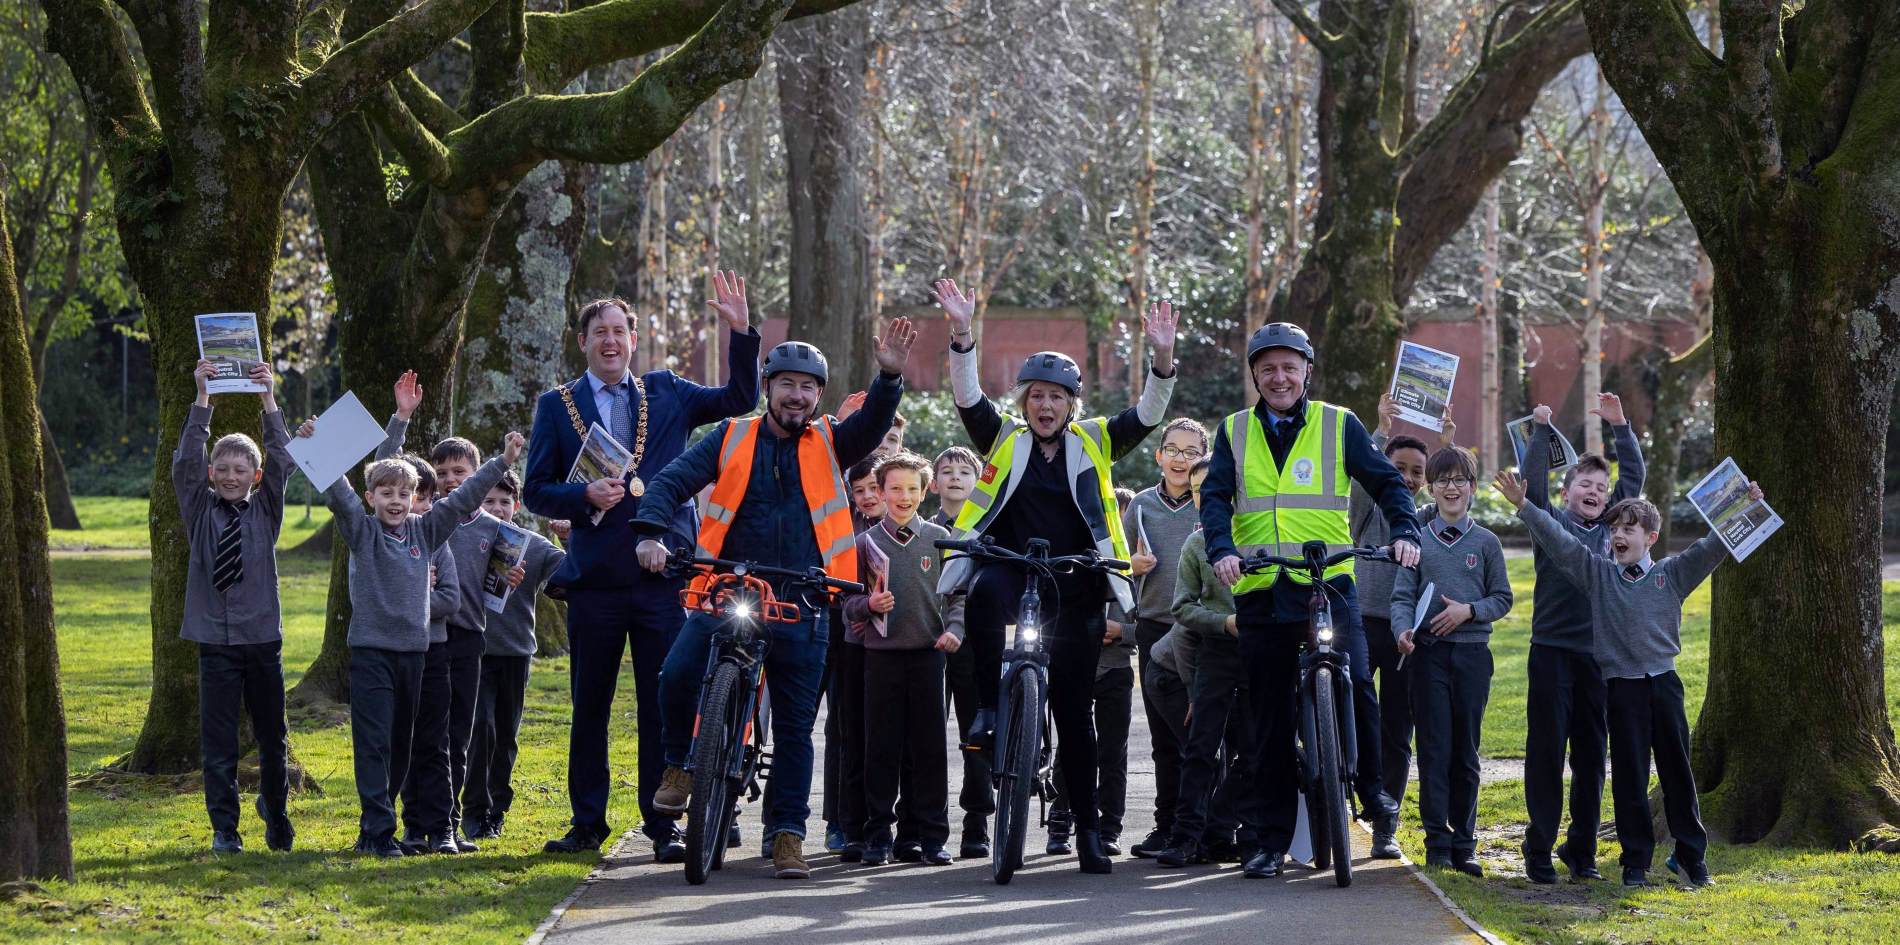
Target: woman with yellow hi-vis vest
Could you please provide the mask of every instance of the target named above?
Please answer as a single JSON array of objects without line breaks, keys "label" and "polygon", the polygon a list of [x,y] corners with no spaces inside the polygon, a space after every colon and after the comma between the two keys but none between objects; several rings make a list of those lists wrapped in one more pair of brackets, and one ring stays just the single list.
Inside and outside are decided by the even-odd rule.
[{"label": "woman with yellow hi-vis vest", "polygon": [[[988,456],[952,531],[958,540],[987,535],[1002,547],[1021,553],[1031,538],[1047,539],[1051,556],[1097,552],[1104,558],[1127,559],[1128,549],[1111,483],[1110,466],[1162,423],[1175,381],[1173,354],[1177,323],[1171,302],[1152,305],[1143,325],[1153,356],[1152,371],[1137,403],[1112,418],[1077,419],[1082,387],[1079,368],[1071,358],[1053,351],[1034,354],[1022,365],[1013,399],[1019,416],[1001,415],[982,393],[971,323],[975,304],[949,279],[935,285],[935,296],[951,321],[950,362],[954,399],[971,442]],[[1107,873],[1113,869],[1098,827],[1096,747],[1091,705],[1095,671],[1106,632],[1104,607],[1111,596],[1130,611],[1134,604],[1128,585],[1087,571],[1058,577],[1051,596],[1057,605],[1044,637],[1049,654],[1049,702],[1082,872]],[[964,738],[974,746],[990,745],[1000,680],[1005,624],[1013,622],[1024,592],[1025,572],[1006,566],[977,567],[957,556],[945,565],[940,591],[968,593],[965,636],[974,653],[979,707]]]},{"label": "woman with yellow hi-vis vest", "polygon": [[[1305,575],[1281,569],[1243,576],[1240,557],[1259,551],[1297,557],[1304,541],[1323,541],[1330,546],[1351,546],[1347,507],[1355,480],[1377,504],[1390,528],[1393,559],[1403,567],[1415,566],[1420,556],[1411,494],[1399,472],[1375,447],[1360,420],[1345,408],[1308,399],[1306,393],[1315,353],[1305,331],[1289,323],[1271,323],[1257,330],[1249,341],[1247,360],[1260,400],[1253,408],[1230,415],[1218,426],[1209,471],[1202,487],[1202,522],[1208,556],[1218,577],[1235,591],[1240,656],[1246,664],[1259,748],[1256,752],[1260,852],[1245,865],[1245,875],[1255,878],[1277,876],[1295,829],[1298,799],[1294,733],[1297,722],[1297,681],[1312,589]],[[1379,741],[1380,721],[1349,560],[1325,574],[1350,661],[1358,761],[1355,784],[1362,808],[1374,818],[1375,832],[1388,844],[1398,821],[1398,803],[1383,790]]]}]

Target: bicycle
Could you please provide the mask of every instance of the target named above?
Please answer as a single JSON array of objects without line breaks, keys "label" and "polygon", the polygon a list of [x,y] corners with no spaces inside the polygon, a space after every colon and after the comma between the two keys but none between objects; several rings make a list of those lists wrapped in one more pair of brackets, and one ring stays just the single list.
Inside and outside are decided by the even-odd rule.
[{"label": "bicycle", "polygon": [[1088,570],[1124,578],[1130,563],[1089,554],[1050,557],[1047,540],[1030,539],[1026,553],[1017,553],[998,546],[988,536],[972,540],[937,540],[935,547],[966,555],[977,562],[1005,563],[1029,571],[1014,630],[1003,655],[1000,702],[996,713],[992,777],[997,793],[992,836],[992,878],[999,886],[1008,884],[1022,864],[1026,836],[1029,798],[1033,793],[1044,807],[1054,797],[1052,739],[1045,737],[1049,656],[1044,643],[1041,582],[1053,584],[1058,571]]},{"label": "bicycle", "polygon": [[1309,835],[1316,869],[1333,868],[1336,884],[1342,888],[1351,885],[1350,786],[1356,773],[1357,755],[1349,655],[1335,645],[1335,633],[1324,570],[1352,558],[1374,561],[1391,561],[1389,548],[1348,548],[1328,555],[1326,542],[1306,542],[1298,559],[1258,553],[1241,560],[1242,572],[1257,572],[1275,566],[1304,570],[1314,587],[1309,604],[1309,623],[1298,679],[1301,751],[1298,756],[1300,780],[1308,808]]},{"label": "bicycle", "polygon": [[[687,767],[693,782],[687,813],[685,874],[689,884],[700,885],[723,866],[730,830],[737,821],[741,796],[749,803],[761,797],[760,779],[770,771],[770,705],[763,671],[770,644],[769,623],[797,623],[802,617],[800,605],[817,609],[822,635],[832,594],[864,592],[862,584],[831,578],[820,567],[802,571],[694,555],[689,548],[676,552],[667,570],[673,576],[696,570],[700,573],[679,596],[684,609],[718,615],[722,621],[712,638],[712,648],[703,680]],[[798,602],[779,600],[766,577],[783,579],[800,593]],[[826,599],[814,601],[811,595],[822,592]]]}]

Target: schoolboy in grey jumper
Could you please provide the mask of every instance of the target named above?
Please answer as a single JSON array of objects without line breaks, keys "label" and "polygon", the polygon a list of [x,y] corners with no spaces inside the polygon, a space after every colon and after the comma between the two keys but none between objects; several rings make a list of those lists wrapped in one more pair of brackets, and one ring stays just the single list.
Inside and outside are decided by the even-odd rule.
[{"label": "schoolboy in grey jumper", "polygon": [[[902,452],[879,461],[874,474],[885,506],[885,517],[857,536],[860,568],[869,593],[846,597],[843,613],[862,639],[864,720],[864,790],[866,802],[862,862],[879,865],[894,855],[892,832],[902,811],[914,822],[904,832],[922,845],[921,863],[936,866],[948,865],[947,760],[944,744],[944,653],[959,649],[962,638],[962,596],[952,597],[947,608],[935,585],[945,553],[934,545],[950,532],[918,517],[930,474],[930,462],[915,454]],[[900,783],[916,792],[899,805]],[[910,779],[902,778],[906,755],[912,768]]]},{"label": "schoolboy in grey jumper", "polygon": [[[514,797],[511,780],[519,749],[518,736],[533,658],[538,646],[535,629],[537,598],[542,588],[565,560],[565,552],[537,533],[529,531],[523,558],[506,576],[511,589],[500,612],[488,613],[473,734],[469,747],[468,770],[460,796],[470,839],[498,838]],[[503,522],[512,523],[521,506],[521,483],[512,468],[491,488],[483,502],[484,511]]]},{"label": "schoolboy in grey jumper", "polygon": [[202,767],[205,801],[212,827],[214,853],[241,852],[238,781],[240,703],[248,709],[259,746],[261,784],[256,810],[266,829],[266,845],[273,851],[291,850],[295,834],[287,814],[287,743],[282,662],[282,626],[274,548],[282,525],[285,487],[294,464],[286,450],[288,437],[268,364],[252,364],[248,379],[262,384],[264,452],[249,436],[234,432],[218,439],[207,462],[205,449],[212,414],[206,382],[219,371],[213,362],[200,360],[193,371],[198,392],[182,430],[172,466],[173,484],[189,550],[185,604],[179,636],[198,645]]},{"label": "schoolboy in grey jumper", "polygon": [[[357,851],[394,858],[404,855],[394,836],[393,796],[403,785],[392,777],[409,748],[429,641],[429,571],[432,554],[449,540],[457,522],[477,507],[489,488],[520,455],[525,441],[519,433],[508,433],[502,454],[420,516],[409,511],[418,480],[415,470],[401,459],[384,459],[369,463],[364,472],[366,491],[359,497],[341,476],[325,490],[337,532],[348,549],[352,613],[349,626],[352,741],[356,782],[362,809]],[[313,431],[315,425],[307,422],[300,436]]]},{"label": "schoolboy in grey jumper", "polygon": [[[1604,557],[1569,532],[1556,518],[1527,500],[1525,483],[1507,470],[1493,480],[1500,493],[1518,509],[1540,551],[1584,592],[1591,608],[1594,654],[1606,683],[1613,804],[1625,886],[1645,886],[1655,844],[1648,794],[1651,755],[1663,793],[1666,820],[1676,846],[1666,865],[1692,887],[1711,884],[1706,862],[1707,834],[1701,822],[1689,751],[1689,730],[1675,658],[1679,652],[1682,602],[1724,561],[1728,551],[1713,531],[1679,554],[1656,562],[1650,556],[1662,520],[1655,506],[1641,497],[1619,501],[1604,514],[1611,557]],[[1751,499],[1763,498],[1758,484],[1750,483]]]},{"label": "schoolboy in grey jumper", "polygon": [[[1514,602],[1502,547],[1496,536],[1467,516],[1478,478],[1475,460],[1467,450],[1448,446],[1435,452],[1427,462],[1426,479],[1437,513],[1424,525],[1431,538],[1422,542],[1419,566],[1396,574],[1390,611],[1391,629],[1399,651],[1406,656],[1419,771],[1419,812],[1426,838],[1427,865],[1453,868],[1478,878],[1484,874],[1475,857],[1475,827],[1479,782],[1478,744],[1494,664],[1488,645],[1493,623],[1506,615]],[[1429,618],[1414,634],[1413,626],[1420,612]],[[1423,586],[1433,585],[1432,599],[1420,599]]]}]

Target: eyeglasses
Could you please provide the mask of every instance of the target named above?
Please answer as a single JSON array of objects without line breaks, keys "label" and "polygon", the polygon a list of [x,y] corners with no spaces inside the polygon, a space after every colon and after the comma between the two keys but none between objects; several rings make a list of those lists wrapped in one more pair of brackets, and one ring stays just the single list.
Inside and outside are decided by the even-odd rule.
[{"label": "eyeglasses", "polygon": [[1184,459],[1190,461],[1197,461],[1206,454],[1203,450],[1196,448],[1181,448],[1171,445],[1161,447],[1161,454],[1168,459]]},{"label": "eyeglasses", "polygon": [[1448,477],[1438,479],[1433,481],[1433,485],[1443,488],[1468,488],[1474,484],[1474,480],[1469,478],[1461,477]]}]

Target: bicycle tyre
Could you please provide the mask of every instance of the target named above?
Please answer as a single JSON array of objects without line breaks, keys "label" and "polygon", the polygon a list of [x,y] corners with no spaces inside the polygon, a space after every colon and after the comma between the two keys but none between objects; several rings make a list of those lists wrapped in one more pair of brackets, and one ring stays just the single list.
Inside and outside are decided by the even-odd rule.
[{"label": "bicycle tyre", "polygon": [[[1332,671],[1322,666],[1314,673],[1313,682],[1316,720],[1317,762],[1320,768],[1319,790],[1325,805],[1324,821],[1336,884],[1341,887],[1350,886],[1352,876],[1350,818],[1342,772],[1341,752]],[[1315,840],[1316,862],[1322,848],[1316,835]]]},{"label": "bicycle tyre", "polygon": [[1029,800],[1035,788],[1038,771],[1040,728],[1043,707],[1040,675],[1032,670],[1017,674],[1011,688],[1011,728],[1007,743],[1008,757],[1002,761],[992,856],[993,879],[997,885],[1007,885],[1022,865],[1027,832]]},{"label": "bicycle tyre", "polygon": [[727,771],[730,767],[731,725],[736,715],[740,668],[732,663],[719,663],[702,693],[699,723],[693,747],[693,788],[687,811],[686,848],[686,878],[690,885],[704,884],[712,870],[716,854],[724,849],[726,838],[724,828],[729,811]]}]

